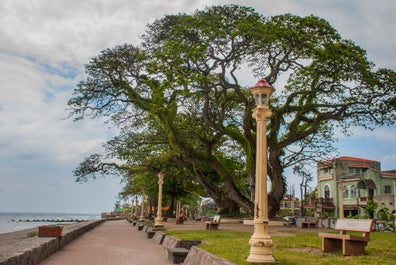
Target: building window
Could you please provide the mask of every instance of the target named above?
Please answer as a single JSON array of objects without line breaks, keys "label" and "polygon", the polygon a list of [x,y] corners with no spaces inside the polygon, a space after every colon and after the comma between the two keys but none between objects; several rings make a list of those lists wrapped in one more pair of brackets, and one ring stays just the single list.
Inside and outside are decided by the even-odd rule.
[{"label": "building window", "polygon": [[324,197],[325,199],[329,199],[330,197],[330,189],[329,185],[326,185],[324,189]]},{"label": "building window", "polygon": [[357,190],[355,185],[352,185],[350,189],[351,191],[351,198],[356,198],[357,196]]},{"label": "building window", "polygon": [[349,169],[349,173],[353,173],[360,174],[361,173],[361,169],[360,168],[356,168],[350,167]]},{"label": "building window", "polygon": [[391,186],[389,185],[385,185],[384,188],[384,192],[387,193],[392,193],[391,190]]},{"label": "building window", "polygon": [[343,198],[349,198],[349,190],[348,186],[344,186],[343,191]]}]

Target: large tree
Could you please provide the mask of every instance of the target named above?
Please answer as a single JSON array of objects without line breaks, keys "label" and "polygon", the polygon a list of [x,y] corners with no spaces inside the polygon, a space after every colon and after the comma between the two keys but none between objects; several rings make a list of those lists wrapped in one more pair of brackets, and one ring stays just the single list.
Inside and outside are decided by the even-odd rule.
[{"label": "large tree", "polygon": [[[103,51],[86,66],[87,78],[80,82],[68,104],[77,119],[87,116],[95,117],[107,115],[117,124],[129,132],[140,133],[150,130],[163,137],[166,150],[175,153],[192,178],[197,182],[217,201],[228,200],[253,214],[253,206],[255,166],[255,122],[251,115],[254,104],[251,96],[246,88],[253,85],[259,77],[263,77],[274,86],[276,92],[271,101],[272,116],[268,124],[268,174],[272,182],[272,188],[269,194],[269,215],[273,216],[279,209],[279,204],[285,192],[287,182],[283,174],[285,168],[301,163],[311,163],[331,153],[334,131],[340,129],[348,134],[350,126],[360,126],[368,130],[383,125],[393,125],[395,121],[395,72],[389,69],[375,69],[374,64],[367,60],[365,51],[351,41],[343,39],[329,23],[315,16],[301,17],[289,14],[266,18],[247,7],[230,5],[210,7],[190,15],[186,14],[170,15],[156,21],[148,27],[139,46],[127,44]],[[130,164],[133,160],[123,157]]]}]

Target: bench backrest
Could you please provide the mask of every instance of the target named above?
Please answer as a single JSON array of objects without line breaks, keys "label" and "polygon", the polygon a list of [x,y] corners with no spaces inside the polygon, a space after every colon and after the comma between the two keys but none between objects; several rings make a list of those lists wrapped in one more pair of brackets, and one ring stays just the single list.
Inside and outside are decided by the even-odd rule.
[{"label": "bench backrest", "polygon": [[221,217],[220,215],[216,215],[215,217],[214,215],[213,222],[216,223],[220,223]]},{"label": "bench backrest", "polygon": [[336,230],[350,231],[354,231],[370,233],[372,230],[373,220],[371,219],[338,219],[336,224],[335,227]]}]

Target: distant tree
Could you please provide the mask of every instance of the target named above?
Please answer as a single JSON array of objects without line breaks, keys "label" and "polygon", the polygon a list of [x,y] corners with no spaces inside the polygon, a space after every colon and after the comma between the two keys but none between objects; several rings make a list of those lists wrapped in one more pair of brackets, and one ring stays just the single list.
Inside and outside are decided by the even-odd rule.
[{"label": "distant tree", "polygon": [[[289,14],[265,18],[251,8],[233,5],[209,7],[190,15],[184,14],[166,16],[149,25],[140,46],[126,44],[106,50],[90,61],[86,68],[87,77],[80,82],[68,104],[75,118],[107,116],[128,135],[144,136],[147,131],[163,140],[159,150],[153,143],[147,155],[170,151],[189,173],[192,181],[199,183],[216,202],[227,201],[245,209],[248,213],[253,214],[253,206],[255,171],[255,120],[250,116],[254,103],[245,83],[254,83],[245,73],[257,77],[264,77],[277,89],[271,101],[272,116],[268,124],[268,174],[272,182],[272,188],[269,194],[269,216],[275,215],[286,190],[287,181],[283,174],[285,168],[301,163],[311,163],[328,157],[334,150],[332,145],[336,128],[350,134],[350,128],[357,126],[367,129],[394,124],[396,104],[395,93],[396,73],[389,69],[374,69],[374,64],[368,61],[364,50],[349,40],[342,39],[334,28],[328,22],[315,16],[301,17]],[[140,156],[126,143],[115,156],[133,164],[131,157]],[[90,172],[76,169],[77,179],[82,179]]]},{"label": "distant tree", "polygon": [[365,210],[366,214],[367,217],[370,218],[374,218],[374,213],[375,213],[378,206],[378,203],[373,200],[368,200],[367,203]]},{"label": "distant tree", "polygon": [[[307,192],[308,182],[311,182],[313,179],[312,172],[303,164],[298,164],[300,165],[295,165],[293,168],[293,173],[301,177],[300,189],[301,199],[301,205],[300,210],[301,216],[305,216],[305,208],[304,206],[307,202]],[[310,198],[311,200],[311,195]]]}]

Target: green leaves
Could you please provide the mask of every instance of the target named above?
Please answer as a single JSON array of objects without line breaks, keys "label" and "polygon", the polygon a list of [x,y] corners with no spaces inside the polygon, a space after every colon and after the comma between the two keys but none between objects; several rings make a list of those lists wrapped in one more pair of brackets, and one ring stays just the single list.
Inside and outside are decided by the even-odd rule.
[{"label": "green leaves", "polygon": [[191,14],[182,14],[166,16],[149,25],[139,45],[124,44],[104,51],[90,61],[86,68],[87,78],[80,82],[68,104],[74,117],[78,120],[84,117],[107,117],[112,124],[120,128],[121,134],[106,145],[107,159],[116,159],[118,164],[104,163],[102,157],[92,157],[84,162],[76,172],[81,180],[93,172],[109,173],[111,168],[124,174],[147,171],[153,173],[165,168],[179,178],[188,174],[187,181],[198,183],[220,205],[237,204],[248,212],[253,212],[251,199],[254,188],[255,164],[255,122],[251,115],[253,101],[246,87],[255,83],[251,76],[264,77],[277,89],[269,105],[274,114],[268,124],[268,172],[273,183],[270,198],[272,214],[276,212],[285,190],[286,182],[283,176],[283,170],[302,161],[312,162],[333,152],[334,130],[339,125],[347,134],[352,125],[371,129],[383,125],[393,125],[395,121],[395,71],[388,69],[373,70],[374,64],[368,61],[366,51],[349,40],[342,39],[337,31],[325,20],[314,16],[301,17],[291,14],[264,17],[249,7],[227,5],[209,7]]}]

